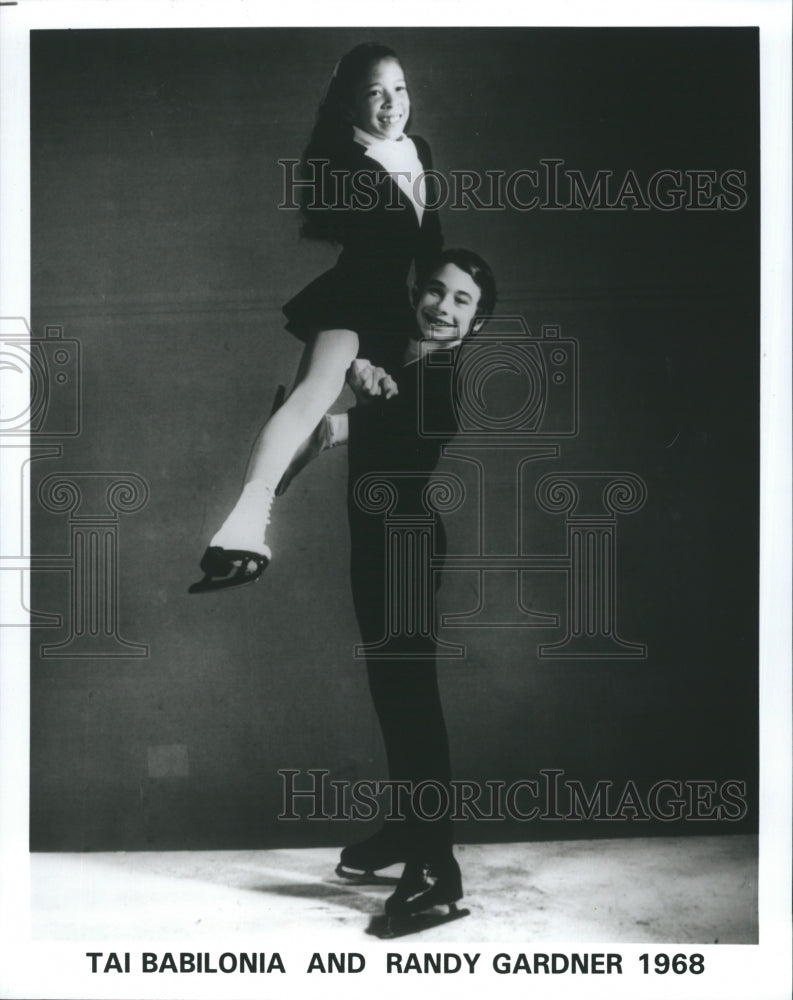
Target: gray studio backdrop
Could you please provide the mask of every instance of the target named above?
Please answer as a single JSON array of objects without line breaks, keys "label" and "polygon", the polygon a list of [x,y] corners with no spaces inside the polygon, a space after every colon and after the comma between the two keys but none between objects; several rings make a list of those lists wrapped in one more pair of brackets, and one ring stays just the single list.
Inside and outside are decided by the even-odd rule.
[{"label": "gray studio backdrop", "polygon": [[[638,658],[547,658],[538,648],[564,639],[568,612],[564,573],[523,571],[518,578],[523,608],[560,615],[555,627],[444,627],[445,641],[466,644],[467,657],[442,661],[441,681],[457,778],[513,782],[554,768],[592,788],[599,779],[646,790],[659,779],[746,782],[743,820],[460,823],[460,840],[751,830],[756,811],[759,253],[757,32],[750,30],[335,29],[331,30],[40,32],[31,36],[32,327],[47,353],[50,411],[34,436],[32,609],[31,846],[39,850],[191,848],[343,843],[356,832],[345,822],[279,822],[283,770],[325,769],[337,780],[384,777],[385,763],[365,681],[348,584],[344,453],[336,450],[305,473],[275,509],[272,565],[258,585],[220,596],[187,596],[203,548],[236,497],[250,446],[280,382],[291,382],[301,346],[282,329],[281,304],[334,259],[333,249],[299,241],[297,213],[280,209],[281,158],[299,158],[334,62],[355,43],[377,37],[400,52],[413,94],[414,130],[429,140],[439,170],[518,171],[554,158],[590,179],[601,169],[646,180],[660,169],[743,172],[744,203],[728,207],[504,210],[441,209],[446,243],[474,248],[491,261],[500,284],[500,312],[523,315],[534,337],[549,325],[577,341],[580,388],[578,433],[559,441],[559,456],[531,462],[523,469],[522,553],[559,555],[567,546],[565,515],[541,510],[533,493],[539,477],[556,472],[631,472],[647,488],[644,506],[615,520],[618,634],[647,650]],[[477,521],[485,515],[493,552],[515,546],[514,466],[506,449],[490,461],[486,516],[473,499],[447,518],[451,552],[470,552]],[[481,575],[470,567],[443,582],[441,611],[470,612],[481,598]],[[511,621],[517,603],[505,576],[491,578],[490,621]],[[458,474],[475,500],[476,469],[448,457],[442,467]]]}]

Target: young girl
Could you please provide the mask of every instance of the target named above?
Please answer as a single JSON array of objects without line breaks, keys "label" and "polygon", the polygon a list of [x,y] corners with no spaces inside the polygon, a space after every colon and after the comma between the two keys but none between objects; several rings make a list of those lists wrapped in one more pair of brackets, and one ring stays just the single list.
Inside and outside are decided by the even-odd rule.
[{"label": "young girl", "polygon": [[405,285],[412,264],[419,279],[443,243],[436,211],[427,208],[428,194],[422,173],[432,167],[429,147],[422,139],[405,134],[410,120],[410,100],[403,70],[394,51],[380,44],[359,45],[341,59],[333,74],[303,158],[304,179],[312,182],[302,190],[303,236],[339,244],[343,247],[335,266],[308,285],[284,307],[288,330],[306,344],[292,393],[267,421],[254,446],[242,494],[200,561],[205,578],[190,588],[192,594],[251,582],[260,576],[272,556],[264,536],[276,490],[293,459],[299,461],[314,432],[326,435],[325,444],[333,444],[333,420],[324,416],[343,388],[346,373],[356,356],[375,357],[385,366],[400,354],[412,324]]}]

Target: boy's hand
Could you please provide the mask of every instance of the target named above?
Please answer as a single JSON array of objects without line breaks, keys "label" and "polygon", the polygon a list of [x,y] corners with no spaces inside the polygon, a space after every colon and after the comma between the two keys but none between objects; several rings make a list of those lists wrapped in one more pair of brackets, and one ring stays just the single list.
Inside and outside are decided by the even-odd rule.
[{"label": "boy's hand", "polygon": [[355,359],[348,370],[346,380],[360,403],[366,403],[377,397],[389,399],[398,394],[398,387],[393,378],[380,367],[373,366],[367,359]]}]

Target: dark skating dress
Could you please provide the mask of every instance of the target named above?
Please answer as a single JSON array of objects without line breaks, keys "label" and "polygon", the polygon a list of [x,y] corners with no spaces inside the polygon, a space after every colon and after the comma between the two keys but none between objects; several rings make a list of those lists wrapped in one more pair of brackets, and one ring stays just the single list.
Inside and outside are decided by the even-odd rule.
[{"label": "dark skating dress", "polygon": [[[335,266],[315,279],[283,307],[289,331],[305,342],[320,330],[345,328],[357,332],[360,342],[358,355],[384,366],[400,355],[405,342],[405,331],[412,329],[415,323],[408,299],[407,280],[414,261],[417,277],[422,278],[443,245],[437,208],[425,208],[420,224],[415,207],[390,174],[352,138],[333,157],[331,167],[335,180],[317,178],[318,201],[332,207],[312,209],[317,213],[332,213],[331,220],[342,248]],[[426,172],[433,167],[429,147],[422,138],[412,135],[420,163]],[[438,204],[431,177],[427,178],[427,205]],[[348,179],[344,190],[338,186],[340,175]]]}]

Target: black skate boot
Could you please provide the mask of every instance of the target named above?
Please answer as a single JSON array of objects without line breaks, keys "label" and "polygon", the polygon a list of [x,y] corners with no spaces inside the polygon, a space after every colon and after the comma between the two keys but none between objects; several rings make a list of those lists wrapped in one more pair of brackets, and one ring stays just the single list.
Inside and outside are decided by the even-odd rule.
[{"label": "black skate boot", "polygon": [[[463,896],[461,872],[450,848],[441,855],[437,855],[429,864],[415,861],[408,862],[396,890],[385,903],[385,917],[372,922],[370,932],[380,937],[394,938],[419,932],[469,915],[469,909],[458,909],[456,904]],[[447,913],[438,912],[435,908],[443,906],[449,908]]]},{"label": "black skate boot", "polygon": [[344,848],[341,853],[340,861],[335,870],[340,877],[362,884],[396,884],[397,879],[391,879],[376,875],[376,872],[407,860],[408,853],[405,835],[402,827],[396,827],[392,824],[386,824],[376,833],[362,841]]}]

